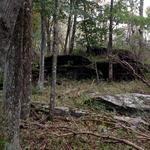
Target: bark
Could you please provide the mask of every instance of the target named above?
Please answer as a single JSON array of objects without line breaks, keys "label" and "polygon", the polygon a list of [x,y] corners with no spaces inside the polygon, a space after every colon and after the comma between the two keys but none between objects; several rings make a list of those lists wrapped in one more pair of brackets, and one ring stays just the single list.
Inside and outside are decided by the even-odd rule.
[{"label": "bark", "polygon": [[44,10],[45,10],[44,6],[44,2],[42,0],[41,5],[41,43],[40,58],[40,65],[39,78],[38,85],[40,89],[43,89],[44,85],[44,62],[46,47],[46,37],[45,33],[46,29],[45,18]]},{"label": "bark", "polygon": [[[47,38],[47,55],[50,55],[51,57],[52,53],[52,42],[51,38],[52,32],[52,28],[53,24],[52,26],[53,22],[52,24],[53,20],[52,22],[51,19],[47,18],[46,26]],[[50,23],[50,21],[51,21],[51,22]]]},{"label": "bark", "polygon": [[59,6],[59,0],[55,0],[55,10],[57,11],[55,11],[53,19],[55,20],[53,20],[54,22],[54,29],[53,33],[54,31],[53,36],[54,36],[53,43],[53,53],[52,68],[52,74],[51,89],[50,102],[50,106],[49,110],[50,108],[49,115],[50,119],[53,120],[54,114],[55,105],[56,97],[56,82],[57,66],[57,56],[59,49],[59,40],[58,36],[59,28],[58,30],[59,26],[58,22]]},{"label": "bark", "polygon": [[64,48],[64,54],[67,54],[67,50],[68,40],[70,34],[72,23],[72,12],[71,14],[72,10],[72,0],[70,0],[70,12],[68,20],[68,24],[66,36]]},{"label": "bark", "polygon": [[[108,56],[111,56],[112,54],[112,47],[113,33],[113,6],[114,0],[111,0],[110,11],[109,26],[109,35],[108,48],[107,47],[108,51]],[[111,60],[109,60],[109,81],[112,81],[113,79],[113,65]]]},{"label": "bark", "polygon": [[[87,50],[90,50],[91,46],[90,41],[88,37],[88,31],[86,25],[86,19],[84,15],[83,29],[84,27],[85,36],[87,43]],[[85,2],[84,5],[84,12],[87,13],[87,10]]]},{"label": "bark", "polygon": [[[143,42],[143,29],[144,28],[140,27],[139,32],[140,37],[139,40],[139,49],[138,58],[136,59],[140,59],[142,54],[143,44],[144,40]],[[144,0],[140,0],[139,13],[140,16],[143,17],[143,12],[144,4]]]},{"label": "bark", "polygon": [[31,92],[31,72],[32,68],[31,65],[32,43],[32,18],[31,20],[32,12],[32,0],[25,0],[24,7],[24,14],[23,34],[23,51],[22,55],[23,63],[23,81],[22,79],[23,84],[22,91],[23,93],[21,103],[21,119],[27,119],[29,117],[30,111]]},{"label": "bark", "polygon": [[24,0],[1,0],[0,3],[0,55],[4,56],[4,58],[10,46],[10,42],[14,29],[15,25],[19,10]]},{"label": "bark", "polygon": [[[9,144],[9,147],[5,147],[5,149],[18,150],[19,148],[19,132],[18,134],[19,126],[19,120],[20,104],[19,99],[20,101],[19,82],[21,76],[16,76],[16,75],[20,74],[20,67],[22,66],[16,67],[20,62],[20,51],[21,50],[16,48],[19,47],[20,42],[16,41],[19,43],[14,43],[14,46],[12,45],[13,41],[15,42],[18,38],[20,41],[19,35],[20,31],[19,33],[15,35],[14,29],[15,27],[15,31],[20,29],[19,23],[19,19],[18,17],[17,25],[15,26],[19,11],[21,6],[22,6],[23,0],[1,0],[0,3],[0,55],[4,55],[2,56],[5,57],[7,53],[7,56],[5,62],[5,81],[4,86],[3,113],[3,119],[1,123],[0,124],[2,128],[0,128],[0,134],[1,138],[6,140]],[[14,50],[18,50],[19,52],[18,52]],[[16,37],[16,40],[13,39]],[[17,30],[17,26],[19,27]]]},{"label": "bark", "polygon": [[19,135],[20,115],[21,106],[22,88],[22,35],[23,37],[22,32],[23,19],[22,14],[23,16],[23,11],[24,10],[20,9],[19,13],[14,30],[14,31],[10,45],[9,51],[8,51],[5,62],[4,89],[3,109],[4,119],[4,128],[3,126],[4,139],[7,143],[4,149],[7,150],[18,150],[20,149],[19,142]]},{"label": "bark", "polygon": [[72,54],[74,46],[75,35],[76,31],[77,19],[77,14],[75,14],[74,17],[73,26],[72,30],[72,34],[70,44],[70,49],[69,47],[70,53],[71,54]]}]

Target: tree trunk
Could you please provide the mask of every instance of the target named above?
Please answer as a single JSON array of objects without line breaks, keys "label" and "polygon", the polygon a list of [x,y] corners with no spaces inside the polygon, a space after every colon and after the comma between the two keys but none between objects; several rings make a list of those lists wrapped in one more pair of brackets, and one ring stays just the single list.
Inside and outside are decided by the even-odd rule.
[{"label": "tree trunk", "polygon": [[44,6],[44,2],[42,1],[41,1],[41,43],[40,58],[40,67],[39,78],[38,85],[41,90],[44,88],[44,62],[46,47],[46,37],[45,33],[46,29],[45,20],[45,15],[44,10],[45,10]]},{"label": "tree trunk", "polygon": [[21,106],[22,90],[23,87],[22,82],[22,40],[23,34],[22,30],[23,24],[23,9],[21,8],[17,19],[12,38],[10,45],[10,47],[6,57],[5,64],[4,86],[4,95],[3,104],[4,124],[4,128],[3,132],[4,134],[4,138],[7,143],[4,149],[7,150],[20,150],[19,139],[19,135],[20,115]]},{"label": "tree trunk", "polygon": [[[20,105],[19,99],[20,93],[16,93],[20,90],[18,82],[20,81],[19,76],[16,77],[16,75],[20,74],[20,50],[22,49],[17,49],[17,47],[19,47],[19,41],[17,41],[18,46],[9,46],[14,42],[14,37],[19,40],[22,38],[18,38],[19,34],[16,36],[12,33],[14,33],[14,27],[16,31],[18,25],[15,26],[17,18],[19,23],[19,18],[18,15],[21,5],[22,7],[23,0],[1,0],[0,3],[0,56],[1,54],[6,58],[5,61],[5,71],[4,92],[3,107],[3,111],[0,123],[0,138],[4,139],[9,143],[9,147],[5,147],[6,150],[8,149],[15,150],[19,150],[19,119]],[[13,50],[15,49],[19,51],[18,55],[17,53],[18,52]],[[19,68],[15,66],[19,64]],[[7,53],[7,57],[5,57],[6,55]],[[14,57],[17,56],[16,58]]]},{"label": "tree trunk", "polygon": [[[109,35],[108,48],[107,46],[108,52],[108,57],[112,56],[112,44],[113,36],[112,38],[113,34],[113,6],[114,0],[111,0],[110,10],[109,25]],[[113,79],[113,65],[111,60],[110,59],[109,57],[109,78],[108,76],[109,81],[112,81]]]},{"label": "tree trunk", "polygon": [[73,26],[72,30],[72,34],[70,44],[69,50],[70,52],[68,53],[72,54],[74,46],[75,35],[76,31],[77,19],[77,14],[75,14],[74,17]]},{"label": "tree trunk", "polygon": [[46,26],[47,36],[47,55],[51,55],[52,53],[51,39],[52,29],[52,22],[50,25],[50,20],[51,19],[47,18]]},{"label": "tree trunk", "polygon": [[64,54],[67,54],[67,50],[68,40],[70,34],[72,23],[72,0],[70,0],[70,12],[68,20],[68,24],[66,36],[64,48]]},{"label": "tree trunk", "polygon": [[[84,25],[83,29],[84,27],[85,36],[87,44],[87,51],[89,51],[91,47],[90,41],[88,35],[88,31],[86,25],[86,19],[84,15],[84,18],[83,27]],[[84,12],[87,13],[87,10],[85,2],[84,3]]]},{"label": "tree trunk", "polygon": [[10,42],[14,29],[15,25],[19,10],[24,0],[1,0],[0,3],[0,55],[1,55],[5,56],[10,46]]},{"label": "tree trunk", "polygon": [[56,97],[56,81],[57,65],[57,56],[59,49],[59,39],[58,35],[59,29],[58,30],[59,26],[58,22],[59,8],[59,1],[57,0],[55,0],[55,10],[53,20],[54,18],[53,22],[54,20],[54,28],[53,33],[54,31],[53,36],[54,36],[53,43],[53,55],[52,70],[52,74],[51,89],[50,102],[50,106],[49,110],[50,108],[49,115],[50,119],[53,120],[54,114],[55,105]]},{"label": "tree trunk", "polygon": [[[143,46],[143,29],[144,28],[140,27],[139,32],[140,37],[139,40],[139,49],[138,58],[136,59],[141,59],[142,52]],[[140,0],[139,13],[140,16],[143,17],[143,12],[144,4],[144,0]]]},{"label": "tree trunk", "polygon": [[23,92],[21,104],[21,119],[27,119],[29,117],[30,111],[31,92],[31,72],[32,68],[31,65],[31,61],[32,41],[32,21],[31,17],[32,13],[32,0],[25,0],[24,7],[24,14],[23,34],[23,51],[22,55],[23,63],[23,78],[22,82],[23,82],[22,92]]}]

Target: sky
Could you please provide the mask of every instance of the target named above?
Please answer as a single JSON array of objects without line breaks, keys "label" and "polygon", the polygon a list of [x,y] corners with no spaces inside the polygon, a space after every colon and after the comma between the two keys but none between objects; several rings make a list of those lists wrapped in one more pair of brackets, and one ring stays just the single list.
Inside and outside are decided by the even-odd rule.
[{"label": "sky", "polygon": [[150,7],[150,0],[144,0],[144,16],[145,14],[146,8],[149,7]]},{"label": "sky", "polygon": [[[144,0],[144,16],[146,16],[146,8],[149,7],[150,7],[150,0]],[[102,0],[102,1],[107,3],[108,2],[111,0]]]}]

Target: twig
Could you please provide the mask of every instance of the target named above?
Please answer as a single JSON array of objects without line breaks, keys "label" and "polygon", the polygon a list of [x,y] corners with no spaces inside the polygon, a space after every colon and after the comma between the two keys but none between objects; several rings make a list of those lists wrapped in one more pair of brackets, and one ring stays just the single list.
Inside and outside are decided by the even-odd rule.
[{"label": "twig", "polygon": [[113,57],[112,59],[117,62],[124,66],[125,67],[132,72],[135,77],[136,77],[149,87],[150,87],[150,85],[149,81],[147,81],[141,76],[137,73],[136,72],[134,68],[133,69],[132,65],[130,65],[127,61],[118,59]]},{"label": "twig", "polygon": [[69,136],[84,135],[89,135],[94,136],[98,138],[109,139],[109,140],[113,140],[117,142],[125,144],[134,148],[137,150],[143,150],[145,149],[141,147],[125,139],[121,139],[116,137],[110,136],[101,135],[91,132],[77,132],[71,131],[70,133],[62,134],[61,135],[55,134],[57,137],[65,137]]}]

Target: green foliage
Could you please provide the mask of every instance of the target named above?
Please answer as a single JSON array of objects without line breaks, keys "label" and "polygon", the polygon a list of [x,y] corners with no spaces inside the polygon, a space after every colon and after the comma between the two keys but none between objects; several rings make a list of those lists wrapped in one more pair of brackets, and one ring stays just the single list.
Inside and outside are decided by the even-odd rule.
[{"label": "green foliage", "polygon": [[10,144],[6,141],[2,139],[0,139],[0,149],[3,149],[7,147],[8,149],[10,146]]},{"label": "green foliage", "polygon": [[100,103],[101,102],[91,100],[90,98],[89,100],[85,100],[83,104],[83,105],[88,107],[92,109],[101,110],[106,110],[105,105]]}]

